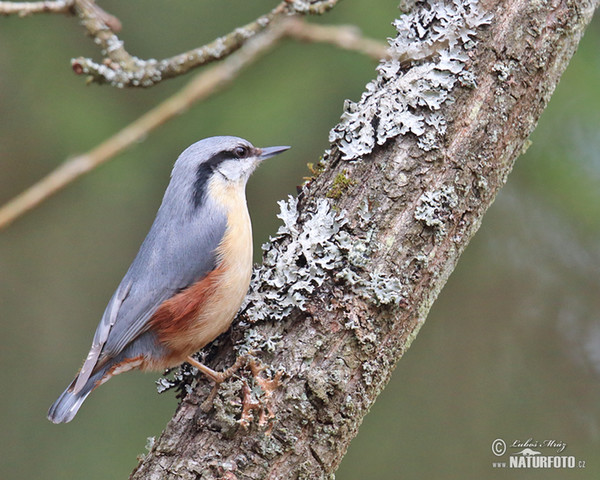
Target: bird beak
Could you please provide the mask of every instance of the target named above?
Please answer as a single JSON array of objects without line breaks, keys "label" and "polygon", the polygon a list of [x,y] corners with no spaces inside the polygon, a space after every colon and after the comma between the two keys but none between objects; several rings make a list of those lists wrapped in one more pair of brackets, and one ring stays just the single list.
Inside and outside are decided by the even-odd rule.
[{"label": "bird beak", "polygon": [[289,149],[291,147],[289,146],[275,146],[273,147],[269,147],[261,148],[260,151],[259,160],[264,160],[271,157],[283,152]]}]

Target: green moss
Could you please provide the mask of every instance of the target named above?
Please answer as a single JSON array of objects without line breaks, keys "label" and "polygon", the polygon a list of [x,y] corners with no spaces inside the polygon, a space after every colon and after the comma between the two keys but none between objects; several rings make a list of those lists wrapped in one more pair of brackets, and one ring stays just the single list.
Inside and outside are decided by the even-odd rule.
[{"label": "green moss", "polygon": [[346,189],[347,190],[351,186],[355,185],[357,182],[347,176],[347,170],[344,170],[336,176],[331,187],[326,196],[332,199],[339,199]]}]

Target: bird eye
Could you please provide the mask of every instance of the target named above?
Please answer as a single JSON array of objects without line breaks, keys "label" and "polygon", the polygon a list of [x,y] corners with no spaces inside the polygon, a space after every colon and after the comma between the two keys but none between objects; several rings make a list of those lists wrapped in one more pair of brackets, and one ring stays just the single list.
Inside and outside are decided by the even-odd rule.
[{"label": "bird eye", "polygon": [[235,148],[233,152],[236,157],[239,158],[244,158],[248,156],[249,152],[249,148],[244,146],[239,146]]}]

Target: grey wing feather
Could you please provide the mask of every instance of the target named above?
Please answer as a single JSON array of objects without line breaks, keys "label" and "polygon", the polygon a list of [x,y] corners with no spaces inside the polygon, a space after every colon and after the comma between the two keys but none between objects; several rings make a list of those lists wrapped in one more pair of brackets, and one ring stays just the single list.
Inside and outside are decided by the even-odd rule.
[{"label": "grey wing feather", "polygon": [[[146,330],[148,321],[161,303],[171,297],[176,293],[202,278],[217,266],[216,250],[224,234],[226,227],[226,216],[213,214],[220,211],[210,201],[192,216],[176,212],[166,211],[164,200],[162,205],[152,226],[137,255],[108,304],[96,331],[90,351],[81,370],[74,388],[75,394],[83,387],[100,359],[117,355],[133,340]],[[212,215],[203,215],[202,210],[211,209]]]},{"label": "grey wing feather", "polygon": [[95,333],[90,350],[80,371],[73,389],[74,394],[78,393],[85,385],[97,362],[103,347],[106,341],[111,328],[116,321],[120,306],[128,294],[131,287],[131,281],[125,283],[124,279],[117,289],[106,308],[102,319]]}]

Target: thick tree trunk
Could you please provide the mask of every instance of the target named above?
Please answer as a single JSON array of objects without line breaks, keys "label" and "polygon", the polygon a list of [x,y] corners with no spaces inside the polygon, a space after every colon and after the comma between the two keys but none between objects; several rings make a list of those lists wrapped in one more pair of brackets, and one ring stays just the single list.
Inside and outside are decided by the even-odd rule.
[{"label": "thick tree trunk", "polygon": [[[212,389],[207,381],[184,374],[178,385],[189,391],[165,430],[133,474],[132,479],[328,478],[336,469],[365,414],[387,382],[394,367],[421,327],[431,306],[510,171],[573,54],[598,1],[444,1],[419,1],[397,22],[398,38],[391,42],[394,59],[384,63],[358,104],[349,104],[340,124],[331,131],[332,147],[315,179],[303,189],[298,201],[281,202],[283,225],[265,253],[264,264],[256,270],[246,308],[219,346],[212,347],[211,366],[222,368],[232,363],[238,354],[250,351],[258,360],[253,369],[260,379],[274,378],[277,370],[283,374],[272,394],[268,384],[261,389],[247,367],[222,386],[208,414],[199,407]],[[259,374],[257,364],[269,367]]]}]

